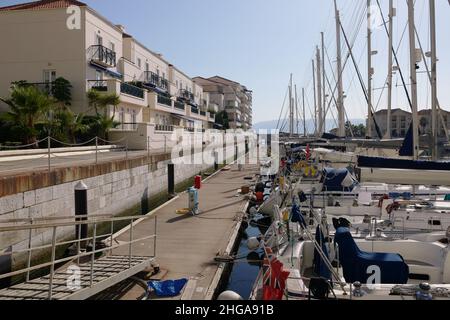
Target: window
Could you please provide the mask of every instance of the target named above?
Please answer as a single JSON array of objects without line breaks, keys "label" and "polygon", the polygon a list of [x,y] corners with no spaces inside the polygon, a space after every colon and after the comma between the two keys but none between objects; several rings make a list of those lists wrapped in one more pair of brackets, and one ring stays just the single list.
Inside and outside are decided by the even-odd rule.
[{"label": "window", "polygon": [[137,58],[137,65],[140,69],[141,67],[141,59],[139,58]]},{"label": "window", "polygon": [[95,79],[98,81],[104,80],[103,79],[103,73],[101,71],[97,70],[96,71]]},{"label": "window", "polygon": [[159,68],[157,66],[157,74],[159,77],[160,73]]},{"label": "window", "polygon": [[100,35],[96,34],[96,39],[95,41],[96,45],[103,45],[103,39]]},{"label": "window", "polygon": [[44,70],[43,74],[44,82],[47,83],[54,82],[56,78],[56,71],[54,70]]},{"label": "window", "polygon": [[178,80],[176,80],[176,88],[178,89],[179,88],[178,84]]},{"label": "window", "polygon": [[131,117],[131,122],[134,124],[136,124],[137,120],[136,110],[132,110]]},{"label": "window", "polygon": [[164,72],[162,75],[163,80],[164,79],[166,79],[166,76]]},{"label": "window", "polygon": [[125,117],[124,108],[120,108],[119,115],[119,121],[121,124],[122,130],[124,125],[125,119]]},{"label": "window", "polygon": [[149,69],[149,64],[147,61],[145,65],[145,69],[148,73]]},{"label": "window", "polygon": [[113,51],[115,51],[115,44],[114,43],[110,41],[109,44],[109,48]]}]

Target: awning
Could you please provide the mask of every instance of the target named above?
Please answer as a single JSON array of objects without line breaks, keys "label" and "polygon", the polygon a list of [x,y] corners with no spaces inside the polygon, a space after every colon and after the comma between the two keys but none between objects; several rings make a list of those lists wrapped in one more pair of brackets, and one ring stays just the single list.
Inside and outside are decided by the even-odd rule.
[{"label": "awning", "polygon": [[108,74],[116,78],[121,79],[122,79],[123,75],[120,73],[114,70],[109,69],[106,67],[96,63],[94,61],[90,61],[90,65],[96,69],[100,71],[103,71]]}]

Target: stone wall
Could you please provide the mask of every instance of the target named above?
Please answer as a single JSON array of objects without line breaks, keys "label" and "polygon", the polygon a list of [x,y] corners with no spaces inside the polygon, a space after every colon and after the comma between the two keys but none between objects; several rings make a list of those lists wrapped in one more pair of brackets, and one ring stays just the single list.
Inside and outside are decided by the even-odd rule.
[{"label": "stone wall", "polygon": [[[84,167],[60,168],[50,172],[39,172],[27,175],[4,178],[0,180],[0,191],[4,194],[19,189],[23,189],[18,192],[0,197],[0,222],[6,219],[18,219],[56,217],[69,217],[75,215],[74,200],[74,187],[79,181],[83,181],[88,187],[88,213],[93,216],[103,214],[124,215],[130,213],[137,214],[150,199],[167,191],[168,186],[167,167],[169,161],[169,154],[125,160],[117,160],[105,164],[91,165]],[[26,246],[28,242],[28,231],[0,232],[0,252],[11,247],[15,250]],[[175,164],[175,184],[179,184],[196,175],[200,172],[212,168],[212,164]],[[33,233],[33,246],[49,242],[51,238],[51,229],[46,230],[42,229]],[[69,236],[74,236],[75,232],[73,227],[67,227],[58,230],[58,238]],[[233,148],[227,148],[225,157],[230,161],[234,159]],[[19,182],[15,187],[8,184]]]}]

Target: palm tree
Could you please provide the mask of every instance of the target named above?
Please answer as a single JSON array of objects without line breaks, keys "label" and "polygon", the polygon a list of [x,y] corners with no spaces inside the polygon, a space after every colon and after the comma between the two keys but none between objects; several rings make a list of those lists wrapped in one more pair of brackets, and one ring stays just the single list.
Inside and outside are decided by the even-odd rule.
[{"label": "palm tree", "polygon": [[73,113],[70,109],[66,108],[67,109],[61,110],[57,113],[56,118],[58,119],[59,125],[63,132],[62,131],[63,136],[67,137],[74,145],[77,141],[76,137],[78,134],[82,134],[86,133],[89,129],[88,125],[84,123],[84,113],[77,114]]},{"label": "palm tree", "polygon": [[37,140],[38,131],[36,128],[36,124],[42,121],[44,121],[47,114],[52,108],[55,102],[51,97],[44,93],[34,86],[25,86],[14,84],[11,89],[11,94],[10,98],[0,98],[0,100],[7,104],[11,109],[4,115],[4,119],[10,124],[12,128],[17,129],[23,136],[25,144],[34,144]]},{"label": "palm tree", "polygon": [[[97,135],[105,140],[109,130],[117,127],[121,123],[116,121],[115,120],[116,108],[120,103],[120,97],[115,94],[109,94],[101,93],[96,90],[92,89],[88,91],[87,95],[90,107],[95,110],[94,126],[96,130]],[[111,117],[107,115],[107,107],[112,105],[113,109],[113,113]]]}]

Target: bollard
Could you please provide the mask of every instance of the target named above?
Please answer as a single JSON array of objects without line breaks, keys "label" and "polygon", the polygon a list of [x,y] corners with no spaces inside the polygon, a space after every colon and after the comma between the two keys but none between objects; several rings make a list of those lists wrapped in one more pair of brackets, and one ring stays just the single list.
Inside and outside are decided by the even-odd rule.
[{"label": "bollard", "polygon": [[218,171],[219,167],[218,160],[218,152],[214,152],[214,171]]},{"label": "bollard", "polygon": [[238,159],[238,147],[236,144],[235,149],[234,161],[237,161]]},{"label": "bollard", "polygon": [[174,169],[174,165],[173,163],[169,163],[168,166],[168,189],[169,197],[171,197],[175,196],[175,180]]},{"label": "bollard", "polygon": [[[75,216],[86,216],[81,218],[76,218],[76,221],[83,221],[87,220],[88,211],[87,200],[87,193],[88,187],[81,180],[75,187]],[[76,231],[76,237],[78,240],[82,239],[86,239],[88,235],[88,225],[86,224],[76,225],[75,233]],[[83,241],[78,241],[79,245],[78,249],[85,249],[87,245],[87,240]]]}]

